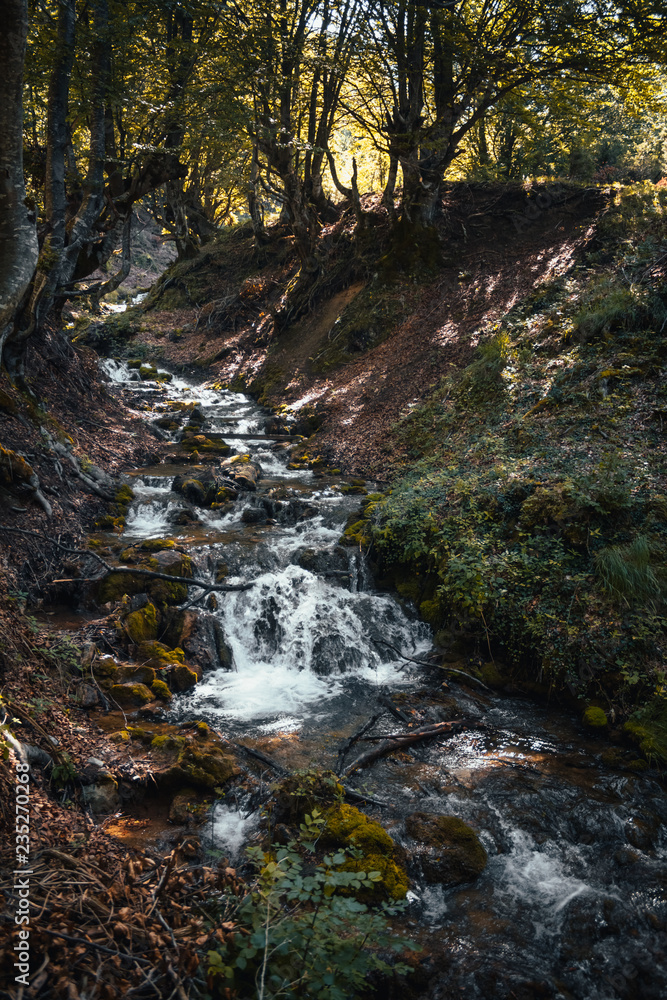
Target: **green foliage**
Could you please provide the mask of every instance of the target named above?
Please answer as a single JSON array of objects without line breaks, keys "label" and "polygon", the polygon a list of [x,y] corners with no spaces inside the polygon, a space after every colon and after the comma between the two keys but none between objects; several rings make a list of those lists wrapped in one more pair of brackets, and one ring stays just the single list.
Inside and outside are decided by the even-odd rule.
[{"label": "green foliage", "polygon": [[354,852],[341,850],[326,855],[316,864],[311,854],[326,822],[316,809],[304,817],[299,839],[284,846],[275,845],[269,854],[258,848],[247,851],[258,873],[250,893],[236,903],[235,919],[239,930],[232,944],[219,951],[208,951],[208,974],[220,994],[226,985],[244,995],[255,995],[259,998],[316,998],[320,1000],[348,1000],[366,993],[368,973],[408,972],[406,965],[390,963],[378,952],[401,952],[411,947],[406,940],[390,935],[388,921],[400,908],[396,906],[371,909],[342,891],[370,888],[381,877],[378,871],[343,871],[343,866]]},{"label": "green foliage", "polygon": [[76,768],[68,753],[64,752],[61,756],[60,762],[54,764],[51,773],[51,780],[54,785],[59,788],[64,788],[69,783],[73,781],[76,776]]},{"label": "green foliage", "polygon": [[667,582],[667,508],[663,488],[667,459],[660,427],[667,410],[667,395],[662,378],[667,351],[664,290],[651,276],[664,257],[666,189],[644,183],[620,190],[602,221],[598,245],[607,263],[598,273],[575,271],[537,289],[483,334],[473,363],[450,375],[394,427],[395,438],[412,462],[381,501],[375,501],[353,529],[358,538],[372,536],[374,556],[383,577],[393,582],[435,628],[451,628],[486,646],[490,642],[525,682],[560,686],[579,696],[603,698],[628,711],[664,684],[663,658],[667,652],[667,618],[661,607]]}]

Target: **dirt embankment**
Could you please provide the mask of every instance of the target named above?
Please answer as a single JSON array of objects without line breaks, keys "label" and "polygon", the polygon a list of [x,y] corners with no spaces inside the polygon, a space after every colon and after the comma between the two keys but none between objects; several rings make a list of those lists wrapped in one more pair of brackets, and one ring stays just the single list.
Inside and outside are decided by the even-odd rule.
[{"label": "dirt embankment", "polygon": [[311,293],[311,309],[277,334],[272,319],[284,306],[286,288],[299,268],[288,233],[277,228],[268,247],[255,250],[249,230],[237,228],[205,251],[200,260],[172,268],[149,299],[143,315],[132,320],[133,340],[172,365],[194,365],[224,384],[246,387],[268,404],[313,416],[320,429],[307,447],[344,471],[387,478],[403,457],[387,444],[388,428],[426,396],[430,387],[447,373],[468,363],[481,336],[510,308],[542,284],[566,273],[595,237],[595,221],[605,210],[609,197],[600,190],[557,185],[533,187],[456,184],[448,188],[439,225],[440,248],[413,245],[409,254],[393,241],[387,221],[373,199],[367,199],[369,228],[355,239],[355,221],[349,211],[321,233],[322,272]]}]

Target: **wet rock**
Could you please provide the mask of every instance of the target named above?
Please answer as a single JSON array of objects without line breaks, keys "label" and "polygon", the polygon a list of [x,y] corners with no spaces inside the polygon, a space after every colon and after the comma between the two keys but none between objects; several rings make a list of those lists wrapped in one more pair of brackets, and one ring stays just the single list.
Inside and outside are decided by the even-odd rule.
[{"label": "wet rock", "polygon": [[173,690],[179,692],[187,691],[196,685],[198,678],[197,672],[185,664],[178,664],[166,669],[164,675],[169,686]]},{"label": "wet rock", "polygon": [[241,518],[242,522],[248,524],[266,524],[267,520],[267,515],[265,510],[260,507],[247,507],[242,511]]},{"label": "wet rock", "polygon": [[203,507],[208,507],[215,499],[218,489],[216,478],[211,469],[198,468],[191,476],[179,474],[174,478],[172,485],[172,491],[185,497],[191,503]]},{"label": "wet rock", "polygon": [[124,664],[119,668],[117,680],[122,683],[141,684],[150,687],[156,677],[155,669],[151,665],[145,664]]},{"label": "wet rock", "polygon": [[159,623],[159,614],[154,604],[147,603],[135,611],[133,611],[124,619],[124,627],[129,637],[134,644],[139,646],[144,642],[157,639]]},{"label": "wet rock", "polygon": [[409,884],[407,872],[397,858],[397,848],[387,831],[379,824],[354,807],[346,804],[338,804],[324,811],[326,825],[320,839],[323,847],[354,847],[361,851],[361,857],[350,859],[342,865],[342,870],[365,872],[374,871],[379,872],[381,877],[372,889],[363,889],[354,893],[358,898],[371,901],[387,898],[401,899],[405,897]]},{"label": "wet rock", "polygon": [[467,823],[455,816],[445,816],[422,812],[416,812],[406,817],[406,830],[409,836],[420,842],[424,849],[417,852],[424,876],[428,881],[445,885],[456,885],[471,881],[479,876],[487,865],[487,854],[476,833]]},{"label": "wet rock", "polygon": [[262,473],[261,467],[256,463],[240,460],[237,455],[232,459],[226,460],[221,466],[225,476],[229,477],[240,489],[248,491],[256,491],[258,483],[261,477]]},{"label": "wet rock", "polygon": [[188,662],[196,665],[204,672],[216,669],[233,669],[233,653],[227,642],[220,622],[213,616],[188,610],[172,612],[164,637],[182,649]]}]

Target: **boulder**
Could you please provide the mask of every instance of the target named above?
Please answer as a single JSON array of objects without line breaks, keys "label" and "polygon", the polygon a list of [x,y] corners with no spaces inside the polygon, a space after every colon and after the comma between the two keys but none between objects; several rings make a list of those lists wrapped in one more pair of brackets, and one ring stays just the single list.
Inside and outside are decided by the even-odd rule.
[{"label": "boulder", "polygon": [[214,616],[188,610],[172,612],[165,636],[168,640],[184,650],[186,660],[199,668],[204,672],[217,669],[233,669],[233,653],[225,638],[223,630],[218,619]]},{"label": "boulder", "polygon": [[430,882],[450,886],[472,881],[480,875],[487,863],[487,854],[476,832],[459,817],[438,815],[424,812],[416,812],[406,817],[406,830],[409,836],[420,842],[421,848],[413,853],[419,859],[424,876]]},{"label": "boulder", "polygon": [[267,513],[262,507],[246,507],[241,514],[241,522],[248,524],[265,524],[267,521]]},{"label": "boulder", "polygon": [[112,685],[109,692],[112,699],[124,708],[140,707],[153,700],[153,695],[147,686],[141,683],[120,683]]},{"label": "boulder", "polygon": [[184,788],[175,795],[170,805],[168,818],[171,823],[182,825],[188,825],[192,823],[197,812],[201,810],[202,802],[200,794],[192,788]]}]

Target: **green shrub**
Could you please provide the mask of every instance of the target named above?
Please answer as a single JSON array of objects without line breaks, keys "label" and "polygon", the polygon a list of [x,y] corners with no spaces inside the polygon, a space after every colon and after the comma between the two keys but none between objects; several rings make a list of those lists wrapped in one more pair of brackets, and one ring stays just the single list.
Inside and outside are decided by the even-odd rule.
[{"label": "green shrub", "polygon": [[413,946],[389,933],[389,918],[401,909],[396,905],[372,909],[340,891],[372,887],[381,877],[379,872],[342,871],[342,866],[358,852],[341,850],[327,855],[316,865],[312,856],[325,819],[316,810],[305,816],[299,840],[283,846],[275,845],[269,854],[258,848],[247,851],[257,870],[253,887],[244,898],[236,900],[234,916],[238,930],[233,943],[207,953],[207,970],[214,997],[220,997],[228,986],[240,996],[255,996],[261,1000],[280,997],[325,1000],[346,1000],[368,994],[368,973],[407,973],[408,966],[388,963],[377,951],[404,951]]}]

